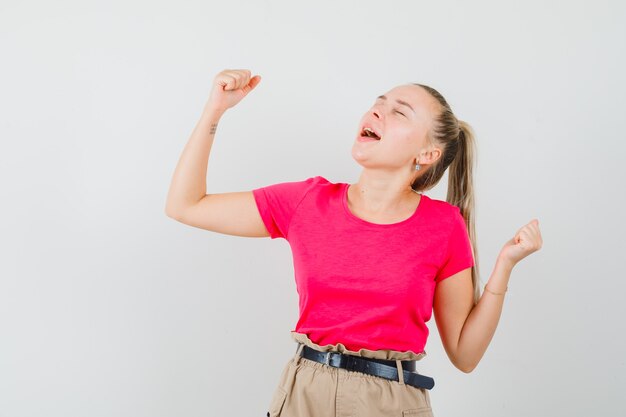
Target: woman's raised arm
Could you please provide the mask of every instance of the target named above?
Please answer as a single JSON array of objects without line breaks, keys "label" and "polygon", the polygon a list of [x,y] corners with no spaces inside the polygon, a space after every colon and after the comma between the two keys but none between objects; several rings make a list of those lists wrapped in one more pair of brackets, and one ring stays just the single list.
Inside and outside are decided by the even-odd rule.
[{"label": "woman's raised arm", "polygon": [[261,78],[258,74],[252,78],[249,70],[224,70],[216,75],[210,97],[194,130],[180,157],[169,188],[165,210],[166,215],[186,224],[217,232],[242,236],[259,237],[269,236],[259,214],[251,191],[216,194],[206,194],[206,177],[210,152],[220,118],[227,109],[235,105],[257,86]]},{"label": "woman's raised arm", "polygon": [[459,369],[466,373],[471,372],[481,360],[495,333],[502,311],[506,291],[513,267],[522,259],[541,248],[543,243],[537,219],[533,219],[517,231],[514,237],[506,242],[497,258],[496,264],[480,299],[475,306],[472,301],[472,285],[470,269],[463,270],[439,283],[436,288],[433,303],[434,317],[446,352],[452,363]]}]

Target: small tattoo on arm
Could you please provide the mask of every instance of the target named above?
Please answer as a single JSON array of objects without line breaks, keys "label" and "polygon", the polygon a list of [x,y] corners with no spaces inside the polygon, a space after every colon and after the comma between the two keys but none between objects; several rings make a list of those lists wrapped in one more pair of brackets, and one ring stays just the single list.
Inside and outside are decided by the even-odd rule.
[{"label": "small tattoo on arm", "polygon": [[215,134],[217,126],[217,124],[212,124],[210,127],[210,133],[211,135]]}]

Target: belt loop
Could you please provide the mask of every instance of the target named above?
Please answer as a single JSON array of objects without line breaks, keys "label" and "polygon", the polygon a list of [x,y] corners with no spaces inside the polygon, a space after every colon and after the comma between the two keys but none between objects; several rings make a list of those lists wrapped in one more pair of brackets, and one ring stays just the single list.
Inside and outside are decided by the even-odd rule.
[{"label": "belt loop", "polygon": [[399,383],[402,385],[404,385],[405,384],[404,379],[402,364],[401,360],[397,359],[396,360],[396,364],[398,372]]},{"label": "belt loop", "polygon": [[304,346],[304,344],[302,343],[298,343],[298,346],[295,354],[293,358],[293,361],[294,365],[298,365],[301,357],[301,351],[303,350]]}]

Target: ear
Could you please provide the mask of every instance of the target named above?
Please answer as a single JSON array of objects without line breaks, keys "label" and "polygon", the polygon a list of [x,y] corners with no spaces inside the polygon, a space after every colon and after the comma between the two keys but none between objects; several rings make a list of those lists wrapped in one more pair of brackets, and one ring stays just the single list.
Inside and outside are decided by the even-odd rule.
[{"label": "ear", "polygon": [[426,150],[421,153],[416,159],[417,163],[422,164],[429,165],[434,163],[441,157],[442,153],[440,149],[432,147]]}]

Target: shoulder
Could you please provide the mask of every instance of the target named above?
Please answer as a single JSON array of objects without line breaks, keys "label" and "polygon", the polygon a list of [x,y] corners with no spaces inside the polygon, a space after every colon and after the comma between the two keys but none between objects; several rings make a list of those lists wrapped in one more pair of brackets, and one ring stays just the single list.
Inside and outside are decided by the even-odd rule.
[{"label": "shoulder", "polygon": [[260,199],[264,197],[284,203],[290,201],[296,205],[308,195],[312,193],[318,193],[328,189],[328,185],[335,185],[323,176],[312,176],[305,179],[285,181],[263,186],[253,189],[253,193]]},{"label": "shoulder", "polygon": [[311,184],[320,185],[324,185],[331,184],[333,183],[323,176],[317,175],[319,176],[313,176],[306,179],[305,181]]},{"label": "shoulder", "polygon": [[316,190],[321,190],[335,184],[330,181],[324,177],[319,175],[317,176],[312,176],[302,180],[294,182],[293,184],[298,184],[304,191],[308,193],[309,191]]},{"label": "shoulder", "polygon": [[432,198],[422,193],[422,197],[426,197],[429,209],[430,214],[444,221],[452,221],[457,216],[461,215],[459,207],[449,203],[446,201]]},{"label": "shoulder", "polygon": [[323,176],[317,175],[319,176],[314,176],[310,177],[303,181],[304,185],[305,183],[308,190],[316,190],[319,192],[330,192],[334,190],[339,189],[342,184],[343,183],[330,181],[330,180]]},{"label": "shoulder", "polygon": [[318,176],[309,177],[309,178],[305,180],[309,182],[312,184],[320,185],[324,185],[335,184],[323,176],[318,175]]},{"label": "shoulder", "polygon": [[294,192],[301,191],[306,191],[317,186],[322,185],[329,182],[324,177],[320,176],[315,176],[304,179],[296,180],[289,180],[280,182],[272,183],[271,184],[259,187],[254,190],[281,191],[290,191]]}]

